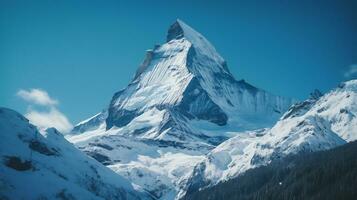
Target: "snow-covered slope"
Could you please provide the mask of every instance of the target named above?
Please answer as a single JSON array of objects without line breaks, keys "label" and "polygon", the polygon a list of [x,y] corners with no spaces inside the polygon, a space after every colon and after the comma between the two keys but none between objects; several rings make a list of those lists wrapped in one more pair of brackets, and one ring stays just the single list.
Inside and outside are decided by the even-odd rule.
[{"label": "snow-covered slope", "polygon": [[[136,138],[131,135],[131,130],[138,124],[134,123],[121,128],[113,128],[107,131],[105,127],[67,138],[79,148],[111,169],[131,181],[135,184],[140,186],[153,197],[159,199],[174,199],[181,185],[188,179],[195,164],[202,161],[205,153],[212,149],[198,149],[195,145],[191,148],[187,146],[182,146],[178,144],[162,141],[147,140],[140,138]],[[142,120],[146,119],[146,124],[154,125],[160,122],[155,117],[143,116]]]},{"label": "snow-covered slope", "polygon": [[79,134],[87,131],[94,130],[100,128],[100,126],[103,126],[108,114],[107,110],[103,110],[92,117],[81,122],[75,125],[71,132],[71,134]]},{"label": "snow-covered slope", "polygon": [[[173,199],[182,186],[188,179],[194,166],[203,160],[205,154],[239,130],[248,130],[270,126],[291,106],[292,100],[270,94],[243,81],[237,81],[228,70],[226,63],[211,44],[199,33],[178,19],[169,29],[166,43],[156,46],[152,49],[147,51],[145,59],[138,69],[131,83],[124,89],[116,93],[113,97],[107,111],[93,117],[81,123],[73,129],[74,135],[67,138],[85,152],[136,184],[141,186],[154,196],[161,199]],[[107,113],[106,120],[101,116]]]},{"label": "snow-covered slope", "polygon": [[18,113],[12,110],[4,108],[0,108],[0,133],[1,137],[0,144],[0,199],[140,199],[148,197],[142,192],[137,192],[129,181],[105,167],[93,159],[87,156],[64,139],[62,134],[53,128],[47,130],[43,133],[39,133],[35,126],[29,124],[28,120]]},{"label": "snow-covered slope", "polygon": [[322,96],[319,92],[315,91],[310,98],[303,102],[294,104],[272,128],[245,132],[238,135],[224,142],[211,151],[203,162],[197,164],[190,179],[187,182],[188,186],[184,189],[183,193],[192,191],[227,180],[240,174],[251,168],[267,164],[275,159],[279,159],[290,154],[295,154],[306,151],[318,151],[333,148],[337,146],[357,139],[357,80],[352,80],[339,85],[339,87]]}]

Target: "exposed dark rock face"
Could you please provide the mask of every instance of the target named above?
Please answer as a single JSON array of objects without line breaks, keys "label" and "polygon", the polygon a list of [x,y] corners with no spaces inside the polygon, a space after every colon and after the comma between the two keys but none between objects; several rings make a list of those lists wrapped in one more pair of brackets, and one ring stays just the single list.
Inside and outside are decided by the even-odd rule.
[{"label": "exposed dark rock face", "polygon": [[113,126],[122,127],[130,123],[133,119],[139,115],[141,114],[136,111],[134,109],[134,111],[123,109],[116,109],[116,108],[111,106],[109,110],[109,114],[107,120],[106,118],[107,130],[113,127]]},{"label": "exposed dark rock face", "polygon": [[101,147],[102,148],[110,151],[113,150],[113,149],[114,148],[109,145],[102,143],[89,143],[90,146],[94,146]]},{"label": "exposed dark rock face", "polygon": [[9,167],[18,171],[24,171],[33,169],[32,162],[28,160],[24,160],[24,161],[20,158],[16,156],[6,156],[5,158],[4,156],[4,161],[5,165]]},{"label": "exposed dark rock face", "polygon": [[110,158],[102,154],[95,152],[84,152],[86,153],[93,158],[104,165],[108,165],[112,163],[111,162]]},{"label": "exposed dark rock face", "polygon": [[47,145],[41,142],[36,140],[31,140],[29,144],[29,148],[32,149],[32,150],[45,155],[48,156],[58,156],[59,154],[59,153],[56,149],[52,148],[48,148]]},{"label": "exposed dark rock face", "polygon": [[168,31],[167,38],[167,42],[171,41],[173,39],[179,39],[183,37],[184,37],[184,32],[179,22],[177,20],[175,23],[171,25]]},{"label": "exposed dark rock face", "polygon": [[224,112],[218,105],[213,102],[205,90],[203,90],[199,83],[199,81],[195,78],[193,78],[187,87],[183,95],[183,98],[181,102],[178,107],[179,111],[183,112],[187,117],[210,121],[217,124],[221,126],[226,125],[228,118]]},{"label": "exposed dark rock face", "polygon": [[282,119],[286,119],[290,117],[295,117],[300,116],[304,114],[310,109],[314,106],[314,105],[320,98],[323,95],[319,90],[315,89],[314,91],[310,93],[310,97],[306,100],[305,101],[296,103],[292,105],[282,118]]}]

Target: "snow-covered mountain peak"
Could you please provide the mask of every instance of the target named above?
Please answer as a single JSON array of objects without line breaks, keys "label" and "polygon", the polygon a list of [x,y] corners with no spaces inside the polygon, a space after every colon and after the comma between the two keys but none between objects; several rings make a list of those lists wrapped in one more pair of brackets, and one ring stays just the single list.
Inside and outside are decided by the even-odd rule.
[{"label": "snow-covered mountain peak", "polygon": [[[209,121],[222,127],[232,121],[241,121],[237,123],[240,129],[260,128],[271,125],[291,104],[292,100],[272,95],[243,81],[237,81],[229,71],[225,62],[206,38],[179,19],[168,30],[168,42],[160,46],[156,46],[153,50],[147,51],[145,59],[138,69],[134,79],[125,89],[120,91],[115,94],[109,107],[106,123],[107,130],[114,126],[122,127],[128,124],[136,117],[156,107],[160,110],[168,110],[177,114],[171,115],[183,119],[191,120],[193,119]],[[169,121],[178,120],[171,117]]]},{"label": "snow-covered mountain peak", "polygon": [[[195,51],[205,57],[205,59],[210,59],[215,62],[217,62],[222,65],[225,69],[227,73],[229,73],[228,68],[224,65],[226,65],[224,60],[219,54],[214,47],[204,36],[194,29],[181,20],[177,18],[176,22],[171,25],[168,31],[167,36],[167,43],[174,42],[171,40],[178,40],[183,39],[187,41],[192,45],[191,52],[188,52],[194,55]],[[206,66],[209,67],[210,65]]]},{"label": "snow-covered mountain peak", "polygon": [[172,40],[176,40],[184,38],[193,44],[205,42],[207,46],[213,47],[203,35],[198,32],[181,20],[179,19],[177,19],[169,28],[167,35],[167,39],[166,42],[170,42]]},{"label": "snow-covered mountain peak", "polygon": [[174,39],[180,39],[184,37],[184,27],[182,26],[187,26],[179,19],[177,19],[170,27],[167,34],[167,38],[166,42],[168,42]]},{"label": "snow-covered mountain peak", "polygon": [[[159,199],[165,199],[167,195],[175,195],[193,168],[187,166],[188,159],[191,166],[200,161],[204,155],[238,131],[252,130],[271,126],[292,103],[290,99],[271,94],[244,81],[237,81],[229,71],[227,65],[208,40],[199,33],[178,19],[170,28],[167,42],[148,51],[134,78],[125,89],[115,93],[107,110],[79,124],[74,128],[73,132],[78,134],[68,139],[86,153],[142,187]],[[177,157],[182,158],[178,160],[172,159]]]}]

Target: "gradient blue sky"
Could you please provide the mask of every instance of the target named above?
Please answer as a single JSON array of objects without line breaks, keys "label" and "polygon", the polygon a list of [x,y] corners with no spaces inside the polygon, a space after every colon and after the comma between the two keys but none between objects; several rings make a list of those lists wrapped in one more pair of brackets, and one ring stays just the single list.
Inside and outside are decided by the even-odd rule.
[{"label": "gradient blue sky", "polygon": [[301,99],[306,98],[311,90],[317,88],[325,92],[334,87],[340,82],[352,78],[357,74],[345,74],[357,63],[357,1],[317,1],[262,1],[150,1],[37,1],[0,0],[0,106],[5,106],[25,113],[28,108],[28,104],[15,95],[19,89],[41,88],[46,91],[59,102],[58,108],[69,117],[70,121],[75,123],[92,115],[108,105],[113,93],[127,85],[133,76],[136,69],[144,57],[145,50],[152,47],[157,43],[164,42],[169,25],[179,18],[203,34],[216,48],[226,60],[231,71],[237,79],[244,79],[254,85],[276,94]]}]

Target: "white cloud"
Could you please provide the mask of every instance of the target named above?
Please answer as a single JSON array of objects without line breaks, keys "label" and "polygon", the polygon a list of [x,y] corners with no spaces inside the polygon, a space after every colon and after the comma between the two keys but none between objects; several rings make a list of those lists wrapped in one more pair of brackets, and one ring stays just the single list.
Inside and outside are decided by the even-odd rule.
[{"label": "white cloud", "polygon": [[[59,103],[58,101],[50,97],[46,91],[39,89],[32,89],[28,90],[19,90],[16,95],[20,97],[31,104],[28,106],[27,114],[26,112],[25,117],[29,119],[31,123],[37,126],[41,130],[48,129],[46,128],[54,127],[63,133],[67,133],[71,130],[73,126],[65,115],[61,112],[56,107]],[[32,104],[40,105],[44,111],[39,111],[32,108]]]},{"label": "white cloud", "polygon": [[71,130],[73,126],[72,125],[69,121],[66,116],[54,107],[52,107],[47,111],[43,112],[30,109],[28,111],[25,115],[25,117],[29,119],[31,123],[35,125],[40,129],[46,129],[52,127],[54,127],[60,131],[60,132],[67,133]]},{"label": "white cloud", "polygon": [[357,76],[357,64],[353,64],[355,65],[351,65],[348,70],[348,72],[347,70],[344,74],[345,78],[351,78],[355,76]]},{"label": "white cloud", "polygon": [[17,96],[18,96],[27,101],[31,103],[32,103],[45,106],[53,106],[58,104],[58,101],[51,98],[46,91],[39,89],[30,89],[29,91],[23,90],[22,89],[17,92]]}]

